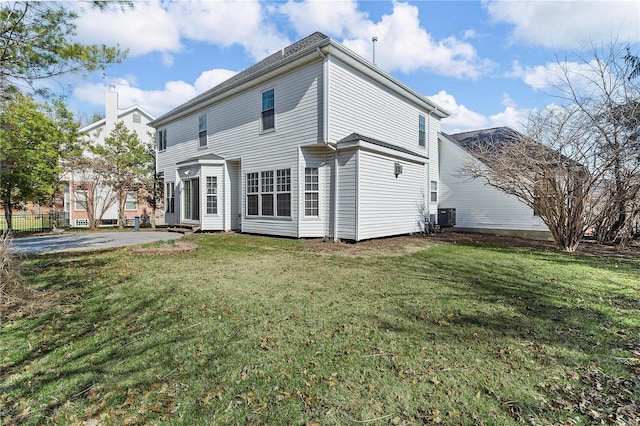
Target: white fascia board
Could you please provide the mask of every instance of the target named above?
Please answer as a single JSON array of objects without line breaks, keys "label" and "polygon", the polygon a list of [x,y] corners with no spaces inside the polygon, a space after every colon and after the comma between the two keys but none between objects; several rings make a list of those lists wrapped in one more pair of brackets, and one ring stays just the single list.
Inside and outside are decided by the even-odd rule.
[{"label": "white fascia board", "polygon": [[429,160],[428,158],[410,154],[385,147],[361,140],[355,140],[353,141],[339,143],[338,148],[339,151],[351,148],[359,148],[368,151],[382,154],[390,157],[425,165]]},{"label": "white fascia board", "polygon": [[177,166],[178,169],[182,169],[194,166],[211,165],[217,165],[221,166],[225,164],[225,159],[213,159],[199,158],[196,158],[178,163]]}]

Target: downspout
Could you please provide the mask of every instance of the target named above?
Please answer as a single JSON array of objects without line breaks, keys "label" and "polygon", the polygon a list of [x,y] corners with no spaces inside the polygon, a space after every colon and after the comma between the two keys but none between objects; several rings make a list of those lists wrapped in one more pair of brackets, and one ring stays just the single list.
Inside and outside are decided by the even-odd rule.
[{"label": "downspout", "polygon": [[318,46],[317,51],[323,59],[323,141],[326,147],[334,151],[333,184],[332,191],[334,202],[332,206],[333,228],[333,241],[338,242],[338,157],[338,153],[337,144],[332,144],[329,140],[329,95],[330,69],[327,55],[324,54]]}]

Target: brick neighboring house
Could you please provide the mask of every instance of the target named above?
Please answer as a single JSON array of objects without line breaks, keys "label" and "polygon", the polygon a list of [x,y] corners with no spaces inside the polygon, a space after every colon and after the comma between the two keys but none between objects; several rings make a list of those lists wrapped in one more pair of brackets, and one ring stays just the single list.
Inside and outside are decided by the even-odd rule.
[{"label": "brick neighboring house", "polygon": [[[111,85],[106,94],[105,118],[83,127],[80,131],[85,139],[96,144],[103,144],[118,122],[123,122],[130,131],[135,131],[142,142],[155,130],[147,125],[154,117],[138,105],[134,105],[124,109],[118,109],[118,94],[115,86]],[[79,197],[86,197],[86,187],[91,184],[83,180],[79,174],[71,171],[65,175],[63,183],[64,190],[63,203],[63,210],[68,218],[68,225],[76,227],[89,226],[88,218],[84,203]],[[125,205],[125,217],[128,224],[132,224],[136,216],[145,219],[152,215],[152,208],[142,201],[142,193],[138,191],[129,193]],[[116,225],[118,218],[118,210],[117,201],[111,201],[113,198],[108,187],[98,188],[98,196],[96,202],[100,207],[106,203],[110,204],[102,218],[101,225]],[[163,223],[163,212],[161,208],[156,210],[156,223]]]}]

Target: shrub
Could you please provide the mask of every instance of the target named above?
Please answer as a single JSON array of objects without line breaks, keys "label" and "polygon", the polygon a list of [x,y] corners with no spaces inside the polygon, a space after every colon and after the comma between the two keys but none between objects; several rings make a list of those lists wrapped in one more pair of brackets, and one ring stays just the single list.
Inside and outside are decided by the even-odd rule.
[{"label": "shrub", "polygon": [[0,234],[0,322],[5,313],[3,309],[11,306],[17,301],[21,299],[20,275],[16,259],[16,254],[12,243],[12,239],[9,232],[4,232]]}]

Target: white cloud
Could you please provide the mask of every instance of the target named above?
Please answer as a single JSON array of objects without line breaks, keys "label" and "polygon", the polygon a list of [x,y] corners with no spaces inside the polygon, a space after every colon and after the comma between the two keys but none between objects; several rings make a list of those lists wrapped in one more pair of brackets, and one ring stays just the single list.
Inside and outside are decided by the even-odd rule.
[{"label": "white cloud", "polygon": [[173,57],[167,53],[178,53],[184,49],[183,40],[206,42],[223,47],[240,44],[254,59],[261,59],[288,44],[289,40],[280,34],[275,26],[266,21],[268,15],[260,2],[256,0],[236,1],[225,0],[213,1],[195,1],[161,2],[157,1],[133,2],[133,8],[112,7],[105,10],[90,8],[80,14],[77,24],[78,39],[85,43],[114,45],[118,44],[123,48],[127,48],[131,57],[141,56],[153,52],[163,53],[162,63],[169,66],[173,63]]},{"label": "white cloud", "polygon": [[504,110],[494,115],[486,116],[471,110],[463,104],[458,104],[454,96],[443,90],[437,93],[437,94],[427,97],[450,112],[450,116],[442,120],[442,131],[449,134],[453,134],[473,130],[488,128],[507,126],[517,130],[522,130],[526,119],[531,111],[517,108],[509,96],[505,94],[503,98]]},{"label": "white cloud", "polygon": [[311,0],[307,0],[300,2],[290,0],[286,3],[279,7],[279,12],[285,14],[298,34],[304,34],[309,33],[309,28],[313,28],[318,31],[341,37],[348,36],[352,30],[367,22],[368,17],[366,13],[358,11],[358,2],[351,0],[341,1]]},{"label": "white cloud", "polygon": [[134,8],[126,8],[113,7],[103,11],[96,8],[89,8],[85,13],[81,13],[77,23],[78,39],[87,44],[99,44],[114,45],[118,44],[123,48],[129,49],[130,56],[140,56],[154,51],[169,52],[178,52],[182,47],[179,30],[176,24],[176,20],[156,1],[148,2],[134,2]]},{"label": "white cloud", "polygon": [[512,38],[533,45],[558,48],[583,48],[593,41],[614,41],[634,43],[640,42],[640,4],[637,0],[629,1],[523,1],[486,0],[485,7],[492,19],[497,22],[505,22],[513,25]]},{"label": "white cloud", "polygon": [[258,0],[235,1],[223,0],[225,1],[181,1],[169,3],[167,11],[179,25],[181,35],[191,40],[206,42],[226,47],[236,44],[242,45],[249,54],[255,59],[261,59],[288,44],[290,40],[280,35],[276,27],[265,20],[268,15]]},{"label": "white cloud", "polygon": [[495,66],[490,60],[479,58],[475,49],[472,45],[451,36],[438,42],[421,26],[417,7],[408,3],[394,2],[392,13],[385,15],[376,23],[370,20],[366,14],[358,11],[356,2],[307,1],[301,3],[289,2],[279,8],[280,12],[286,15],[299,33],[308,33],[310,28],[345,38],[342,44],[369,60],[373,59],[372,37],[376,36],[378,40],[376,44],[376,64],[387,71],[397,70],[408,73],[418,70],[427,70],[441,75],[475,79]]},{"label": "white cloud", "polygon": [[550,89],[562,84],[568,77],[576,87],[590,86],[593,78],[597,78],[597,73],[595,72],[599,67],[597,60],[593,60],[587,63],[567,62],[552,62],[544,65],[530,66],[523,66],[517,61],[513,61],[512,70],[504,76],[509,77],[521,78],[523,82],[533,89],[538,90],[545,90]]},{"label": "white cloud", "polygon": [[158,90],[144,90],[134,86],[131,81],[124,78],[111,79],[102,83],[89,83],[77,85],[73,92],[74,99],[78,101],[104,108],[106,92],[109,85],[115,84],[117,88],[119,109],[123,109],[137,104],[150,113],[157,117],[163,114],[205,91],[224,81],[235,74],[234,70],[212,69],[202,73],[193,84],[178,80],[166,82],[163,88]]},{"label": "white cloud", "polygon": [[223,69],[213,69],[211,70],[205,71],[195,80],[194,87],[199,94],[225,81],[230,78],[237,73],[234,71]]}]

